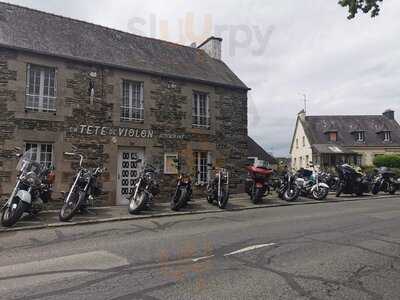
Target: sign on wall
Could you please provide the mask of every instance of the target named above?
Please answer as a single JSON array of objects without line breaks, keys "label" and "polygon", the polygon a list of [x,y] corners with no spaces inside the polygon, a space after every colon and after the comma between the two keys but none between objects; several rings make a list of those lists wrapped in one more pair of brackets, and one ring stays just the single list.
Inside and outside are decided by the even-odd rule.
[{"label": "sign on wall", "polygon": [[94,136],[104,136],[121,137],[142,138],[146,138],[151,139],[154,135],[153,130],[149,129],[142,129],[122,127],[107,127],[87,125],[80,125],[77,127],[71,127],[69,132],[76,133],[83,135]]}]

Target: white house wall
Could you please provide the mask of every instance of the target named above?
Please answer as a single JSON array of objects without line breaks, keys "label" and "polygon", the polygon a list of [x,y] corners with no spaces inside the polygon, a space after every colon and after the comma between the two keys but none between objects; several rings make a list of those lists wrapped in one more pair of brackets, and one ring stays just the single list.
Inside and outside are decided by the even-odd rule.
[{"label": "white house wall", "polygon": [[[311,160],[312,162],[312,151],[310,143],[305,133],[302,123],[298,120],[294,135],[293,145],[291,153],[292,164],[292,168],[296,170],[303,168],[307,168]],[[304,145],[303,142],[303,137],[304,139]]]}]

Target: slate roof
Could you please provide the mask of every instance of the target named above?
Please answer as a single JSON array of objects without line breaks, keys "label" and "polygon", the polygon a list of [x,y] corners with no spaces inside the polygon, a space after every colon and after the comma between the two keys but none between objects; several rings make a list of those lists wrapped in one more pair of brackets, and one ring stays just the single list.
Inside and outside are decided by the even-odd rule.
[{"label": "slate roof", "polygon": [[145,73],[221,86],[248,90],[247,86],[235,75],[223,61],[212,58],[202,50],[165,41],[140,36],[89,23],[6,3],[0,2],[0,47],[5,47],[93,63]]},{"label": "slate roof", "polygon": [[[300,119],[310,143],[311,144],[336,144],[346,147],[369,146],[389,146],[400,147],[400,125],[394,120],[392,120],[382,115],[347,115],[345,116],[306,116],[304,121]],[[364,131],[365,135],[365,142],[357,142],[354,133],[358,131]],[[328,134],[326,134],[331,131],[337,131],[337,142],[330,142]],[[389,131],[391,132],[391,142],[384,142],[382,132]]]},{"label": "slate roof", "polygon": [[248,135],[247,139],[248,149],[248,157],[257,157],[259,160],[263,160],[267,162],[272,165],[277,163],[276,159],[270,154],[264,150],[261,146],[250,137]]}]

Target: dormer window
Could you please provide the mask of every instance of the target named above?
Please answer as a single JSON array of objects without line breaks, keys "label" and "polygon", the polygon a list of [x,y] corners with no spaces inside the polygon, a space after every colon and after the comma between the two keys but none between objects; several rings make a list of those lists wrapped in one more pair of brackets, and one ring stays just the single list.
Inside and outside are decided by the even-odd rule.
[{"label": "dormer window", "polygon": [[391,132],[389,131],[385,131],[384,134],[384,142],[390,142],[391,140]]},{"label": "dormer window", "polygon": [[365,132],[363,131],[357,131],[359,132],[355,132],[356,141],[359,142],[364,142],[365,140]]},{"label": "dormer window", "polygon": [[337,140],[337,132],[330,132],[329,135],[329,140],[332,142],[336,142]]}]

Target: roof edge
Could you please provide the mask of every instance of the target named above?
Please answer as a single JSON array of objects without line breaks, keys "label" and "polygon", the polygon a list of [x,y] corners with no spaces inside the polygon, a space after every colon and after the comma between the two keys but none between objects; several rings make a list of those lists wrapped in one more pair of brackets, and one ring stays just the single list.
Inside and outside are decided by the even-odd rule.
[{"label": "roof edge", "polygon": [[51,52],[40,51],[36,51],[31,49],[21,47],[6,45],[0,43],[0,48],[4,48],[23,52],[30,53],[64,59],[80,62],[87,64],[92,64],[104,66],[117,69],[135,72],[143,74],[152,75],[182,80],[195,83],[199,83],[213,86],[227,88],[244,91],[250,91],[251,89],[245,85],[243,86],[239,86],[220,83],[216,82],[193,78],[193,77],[182,76],[160,72],[156,72],[147,70],[134,68],[120,65],[102,62],[87,59],[78,57],[51,53]]}]

